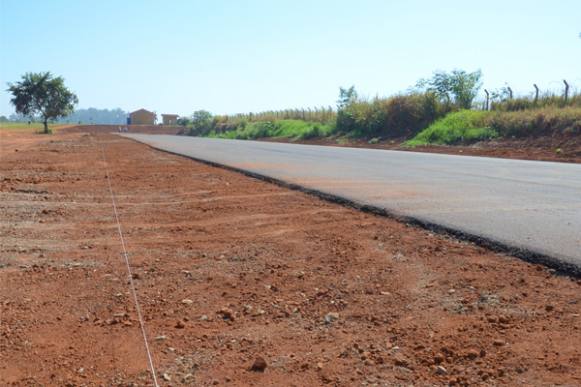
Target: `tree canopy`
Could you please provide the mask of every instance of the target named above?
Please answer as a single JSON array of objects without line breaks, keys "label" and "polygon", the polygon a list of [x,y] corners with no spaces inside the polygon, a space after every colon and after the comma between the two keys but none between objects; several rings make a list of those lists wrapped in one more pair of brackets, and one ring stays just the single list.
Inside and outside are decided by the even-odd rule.
[{"label": "tree canopy", "polygon": [[470,109],[473,101],[477,94],[481,86],[481,80],[482,74],[480,70],[472,72],[467,72],[463,70],[454,70],[448,73],[444,71],[436,71],[430,79],[422,79],[417,83],[417,87],[426,91],[435,93],[441,99],[445,102],[454,104],[463,109]]},{"label": "tree canopy", "polygon": [[71,113],[78,102],[77,96],[66,87],[62,77],[53,77],[50,72],[43,72],[41,73],[27,73],[23,75],[21,81],[9,85],[7,91],[11,93],[13,97],[10,101],[14,106],[17,113],[33,118],[40,117],[44,125],[44,132],[48,134],[48,121],[63,117]]}]

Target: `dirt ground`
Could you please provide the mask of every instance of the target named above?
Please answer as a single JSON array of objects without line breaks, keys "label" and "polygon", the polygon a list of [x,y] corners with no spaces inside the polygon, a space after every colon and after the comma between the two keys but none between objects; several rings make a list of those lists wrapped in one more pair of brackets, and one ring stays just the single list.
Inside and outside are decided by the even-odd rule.
[{"label": "dirt ground", "polygon": [[[338,143],[336,139],[329,138],[298,141],[300,143],[322,145],[357,147],[434,153],[438,153],[471,156],[479,156],[530,160],[553,161],[575,163],[581,163],[581,136],[564,136],[560,137],[545,137],[525,139],[506,139],[480,142],[472,145],[436,146],[420,146],[413,148],[405,147],[400,144],[406,139],[401,139],[371,144],[363,140],[354,140]],[[263,139],[267,141],[289,142],[289,139]]]},{"label": "dirt ground", "polygon": [[383,386],[482,385],[581,386],[581,280],[556,276],[547,269],[391,220],[331,204],[307,195],[158,151],[114,135],[65,133],[48,136],[9,132],[0,139],[0,386],[152,386],[140,325],[131,293],[106,176],[109,169],[152,358],[160,385],[297,386]]}]

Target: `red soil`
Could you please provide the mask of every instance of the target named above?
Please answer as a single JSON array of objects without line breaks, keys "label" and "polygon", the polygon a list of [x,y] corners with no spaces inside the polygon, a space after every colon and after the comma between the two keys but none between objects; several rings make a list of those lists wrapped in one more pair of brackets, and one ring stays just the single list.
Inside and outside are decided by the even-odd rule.
[{"label": "red soil", "polygon": [[581,385],[581,281],[554,275],[545,268],[387,219],[330,204],[310,196],[160,152],[114,135],[73,133],[45,136],[12,133],[2,138],[0,180],[0,385],[35,386],[151,385],[144,344],[130,290],[107,183],[106,168],[110,171],[151,351],[161,385],[303,386],[404,385]]}]

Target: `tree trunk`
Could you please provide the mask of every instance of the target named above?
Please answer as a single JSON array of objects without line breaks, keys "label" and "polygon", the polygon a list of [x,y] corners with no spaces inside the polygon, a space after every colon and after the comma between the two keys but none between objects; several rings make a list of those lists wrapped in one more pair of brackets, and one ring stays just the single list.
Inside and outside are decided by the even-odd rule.
[{"label": "tree trunk", "polygon": [[46,117],[43,122],[44,126],[44,134],[48,134],[49,132],[49,130],[47,122],[48,121]]}]

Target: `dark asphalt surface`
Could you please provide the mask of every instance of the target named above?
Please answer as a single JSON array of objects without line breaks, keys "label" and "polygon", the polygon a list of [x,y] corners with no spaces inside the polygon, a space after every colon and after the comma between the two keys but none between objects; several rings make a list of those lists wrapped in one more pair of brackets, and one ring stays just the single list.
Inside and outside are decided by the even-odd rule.
[{"label": "dark asphalt surface", "polygon": [[549,257],[581,271],[581,164],[572,164],[380,150],[201,138],[165,135],[123,134],[125,136],[163,150],[247,171],[327,193],[359,203],[384,209],[392,214],[411,218],[482,238],[512,248]]}]

